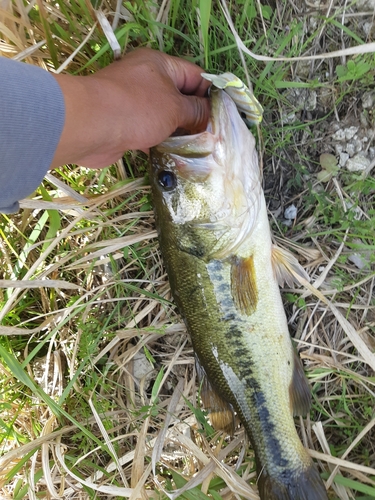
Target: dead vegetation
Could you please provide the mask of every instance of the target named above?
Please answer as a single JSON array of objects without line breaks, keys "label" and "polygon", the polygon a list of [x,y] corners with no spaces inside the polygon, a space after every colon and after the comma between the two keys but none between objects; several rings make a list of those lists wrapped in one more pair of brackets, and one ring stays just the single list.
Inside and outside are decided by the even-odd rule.
[{"label": "dead vegetation", "polygon": [[[43,189],[21,203],[21,213],[1,219],[1,279],[0,404],[0,489],[2,498],[55,498],[76,499],[124,497],[134,500],[141,498],[257,498],[253,455],[239,426],[233,440],[214,433],[200,405],[191,344],[171,301],[168,283],[159,254],[148,189],[143,180],[146,164],[144,157],[129,153],[125,158],[126,173],[121,162],[103,172],[67,167],[47,176]],[[373,2],[279,2],[267,4],[245,1],[228,6],[239,36],[252,51],[267,57],[289,58],[275,62],[246,59],[255,92],[266,111],[261,133],[266,197],[276,240],[297,254],[309,273],[313,287],[283,290],[290,326],[310,380],[314,403],[310,416],[297,422],[303,442],[319,465],[332,499],[375,499],[374,403],[375,399],[374,196],[374,126],[371,106],[366,104],[374,89],[375,60],[363,42],[371,42],[374,33]],[[243,77],[238,51],[219,5],[213,2],[209,28],[205,29],[202,2],[175,1],[103,2],[95,6],[82,0],[59,3],[42,0],[24,3],[7,0],[0,7],[0,54],[56,71],[89,72],[107,64],[116,53],[144,44],[193,58],[211,72],[233,71]],[[325,183],[316,176],[325,167],[320,158],[322,152],[335,155],[338,168]],[[369,160],[361,171],[348,171],[343,162],[360,154]],[[319,55],[356,46],[349,55],[323,58]],[[119,45],[114,44],[102,16],[113,24]],[[284,211],[294,204],[296,215],[288,220]],[[351,127],[359,127],[351,138],[344,130]],[[300,56],[317,58],[297,62]]]}]

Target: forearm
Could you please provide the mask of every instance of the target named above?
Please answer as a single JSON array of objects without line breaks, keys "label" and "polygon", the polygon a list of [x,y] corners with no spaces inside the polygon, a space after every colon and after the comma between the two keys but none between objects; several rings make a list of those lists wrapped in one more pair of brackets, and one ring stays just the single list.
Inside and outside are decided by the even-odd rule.
[{"label": "forearm", "polygon": [[11,213],[18,210],[18,200],[27,196],[38,187],[50,165],[60,137],[64,122],[64,100],[60,89],[50,74],[40,68],[16,62],[0,57],[0,79],[1,83],[0,106],[0,212]]},{"label": "forearm", "polygon": [[[110,126],[107,122],[106,104],[103,100],[103,92],[99,92],[93,80],[89,77],[82,77],[67,75],[53,75],[62,90],[65,103],[65,121],[64,126],[51,166],[53,168],[69,163],[82,164],[82,160],[86,159],[89,155],[97,155],[104,148],[110,134]],[[94,167],[104,165],[91,165],[86,160],[85,165]]]}]

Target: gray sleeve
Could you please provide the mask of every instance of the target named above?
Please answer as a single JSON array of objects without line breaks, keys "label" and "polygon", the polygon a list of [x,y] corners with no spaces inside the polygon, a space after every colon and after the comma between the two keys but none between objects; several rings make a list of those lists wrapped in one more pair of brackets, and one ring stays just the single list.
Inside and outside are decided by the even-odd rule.
[{"label": "gray sleeve", "polygon": [[39,185],[50,166],[62,132],[65,118],[65,107],[63,94],[58,84],[51,74],[38,67],[0,57],[0,213],[12,213],[19,209],[18,200],[30,195]]}]

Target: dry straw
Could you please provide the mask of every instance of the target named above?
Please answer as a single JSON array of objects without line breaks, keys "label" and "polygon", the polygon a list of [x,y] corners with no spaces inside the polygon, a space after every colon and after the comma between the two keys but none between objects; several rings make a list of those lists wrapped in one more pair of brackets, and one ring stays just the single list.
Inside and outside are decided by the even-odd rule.
[{"label": "dry straw", "polygon": [[[40,398],[32,394],[32,406],[38,409],[36,426],[31,417],[31,408],[12,407],[2,420],[14,422],[14,428],[27,443],[10,442],[0,461],[0,489],[2,498],[12,498],[18,480],[27,487],[25,498],[38,498],[41,492],[51,498],[94,498],[85,493],[85,486],[99,498],[114,496],[134,499],[155,497],[157,489],[173,500],[192,488],[199,487],[201,494],[208,494],[211,479],[216,476],[223,480],[222,497],[258,499],[254,474],[242,431],[227,443],[219,436],[204,438],[194,416],[185,402],[196,400],[198,385],[195,377],[193,355],[184,327],[170,309],[169,290],[157,250],[150,212],[139,212],[139,204],[122,206],[123,198],[148,194],[143,178],[105,189],[97,195],[98,176],[80,194],[64,176],[50,173],[47,177],[51,200],[37,196],[20,201],[25,218],[17,216],[9,222],[10,232],[21,231],[48,210],[58,210],[65,223],[52,239],[37,238],[18,249],[18,264],[24,271],[21,278],[1,279],[0,285],[7,293],[0,315],[0,322],[16,309],[24,294],[39,291],[40,307],[31,326],[28,322],[0,327],[0,335],[30,337],[30,351],[36,335],[47,331],[49,342],[48,353],[58,344],[66,358],[69,388],[76,391],[77,399],[86,389],[78,378],[79,352],[85,335],[84,320],[91,321],[90,311],[123,303],[127,321],[104,339],[88,364],[94,370],[103,359],[112,370],[110,374],[101,374],[88,399],[91,414],[83,424],[92,439],[92,447],[72,457],[68,446],[76,446],[79,427],[67,423],[55,431],[61,422]],[[313,384],[321,385],[315,396],[327,413],[321,417],[329,424],[340,423],[343,417],[332,405],[338,386],[345,380],[352,381],[354,389],[348,389],[347,398],[356,396],[355,391],[375,397],[373,374],[375,367],[374,347],[362,320],[374,313],[371,304],[374,275],[357,278],[339,290],[329,279],[345,249],[347,235],[328,255],[317,238],[311,240],[317,245],[307,248],[296,239],[291,242],[279,237],[276,241],[300,254],[308,264],[312,283],[295,276],[305,288],[288,290],[305,300],[307,315],[295,306],[292,320],[298,322],[299,341]],[[134,16],[120,1],[103,2],[99,10],[94,10],[90,2],[82,2],[86,23],[76,23],[79,37],[72,33],[70,42],[51,34],[47,24],[62,21],[65,27],[69,22],[59,5],[48,1],[25,2],[5,0],[0,5],[0,55],[51,69],[50,59],[58,58],[54,72],[75,71],[88,63],[87,45],[101,42],[100,35],[104,35],[115,58],[122,54],[114,29],[123,24],[136,22]],[[341,500],[355,497],[349,487],[334,483],[337,475],[353,478],[363,484],[374,486],[375,467],[349,460],[361,442],[372,443],[375,419],[372,415],[339,457],[331,456],[329,426],[301,420],[301,432],[311,455],[328,474],[327,487],[332,486]],[[236,31],[226,1],[219,1],[237,45],[246,71],[245,56],[257,61],[276,62],[318,61],[375,52],[375,43],[367,43],[344,49],[294,57],[270,57],[257,54],[247,48]],[[164,353],[162,377],[151,398],[144,390],[147,374],[139,382],[134,374],[134,365],[146,351],[151,359],[161,347]],[[150,243],[149,266],[143,280],[139,279],[137,259],[123,264],[124,249],[140,248]],[[167,492],[164,471],[176,471],[186,478],[186,485]],[[110,396],[118,402],[117,411],[102,411],[101,400],[107,396],[101,386],[111,383],[114,388]],[[149,10],[152,21],[163,22],[173,6],[171,0],[164,0],[156,11]],[[14,255],[2,241],[2,265],[13,273]],[[125,297],[116,297],[113,291],[118,284],[138,286],[142,293],[127,291]],[[1,375],[7,383],[16,383],[7,366],[0,365]],[[151,412],[141,418],[138,414],[144,404],[158,409],[158,417]],[[114,276],[108,267],[114,262],[123,268],[121,277]],[[155,39],[163,46],[163,29],[156,24]],[[47,299],[50,291],[56,291],[57,305],[53,308]],[[17,471],[21,459],[36,450],[34,456]],[[130,234],[121,234],[123,225],[134,221]],[[56,357],[50,356],[57,372],[63,371]],[[37,471],[44,472],[40,483],[33,484]],[[66,253],[58,251],[68,240],[71,245]],[[31,361],[25,364],[30,377],[34,377]],[[31,21],[36,9],[40,14],[40,22]],[[47,385],[49,370],[45,363],[44,381]],[[113,184],[124,175],[118,168]],[[90,463],[101,464],[96,470],[85,466]],[[81,324],[76,324],[77,314],[82,311]],[[62,395],[54,391],[50,396],[57,400]],[[261,16],[263,32],[267,32],[265,21]],[[13,483],[6,477],[13,472]],[[336,192],[340,195],[340,186],[335,185]],[[69,302],[74,293],[79,298]]]}]

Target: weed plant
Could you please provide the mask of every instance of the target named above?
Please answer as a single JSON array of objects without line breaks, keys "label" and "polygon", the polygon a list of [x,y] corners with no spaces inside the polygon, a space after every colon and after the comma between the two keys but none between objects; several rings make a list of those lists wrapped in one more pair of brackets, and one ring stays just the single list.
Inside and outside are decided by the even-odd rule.
[{"label": "weed plant", "polygon": [[[0,497],[6,499],[65,498],[171,498],[202,499],[257,498],[254,456],[240,426],[232,439],[214,432],[200,402],[192,347],[172,301],[157,242],[147,179],[147,157],[130,151],[123,160],[99,172],[68,165],[48,174],[42,186],[28,199],[22,201],[20,213],[0,218],[1,305],[0,350]],[[296,421],[301,437],[327,483],[330,499],[375,499],[375,355],[374,249],[375,245],[374,119],[371,106],[365,107],[365,99],[374,101],[375,56],[363,49],[375,37],[374,16],[366,2],[309,2],[237,0],[227,4],[235,28],[244,45],[259,56],[283,58],[310,57],[359,45],[358,55],[300,60],[262,61],[244,55],[254,93],[265,109],[264,120],[256,134],[263,160],[264,185],[275,241],[295,252],[309,273],[320,297],[305,288],[285,289],[283,294],[291,331],[311,385],[314,403],[309,417]],[[229,71],[247,79],[233,34],[218,2],[207,0],[179,0],[93,1],[7,0],[0,7],[0,54],[51,70],[86,75],[112,62],[113,50],[98,20],[98,10],[110,21],[122,52],[145,45],[194,61],[211,74]],[[346,145],[334,138],[337,131],[355,127],[369,161],[365,169],[354,173],[338,163]],[[297,214],[289,220],[284,211],[293,205]],[[322,154],[334,155],[330,167]]]}]

